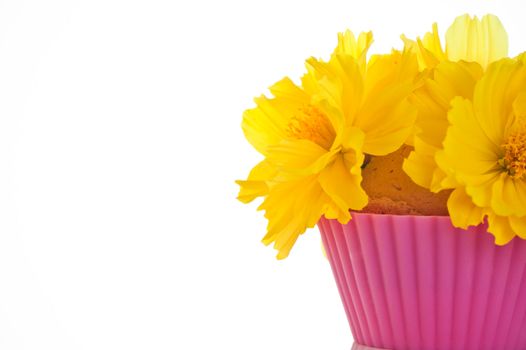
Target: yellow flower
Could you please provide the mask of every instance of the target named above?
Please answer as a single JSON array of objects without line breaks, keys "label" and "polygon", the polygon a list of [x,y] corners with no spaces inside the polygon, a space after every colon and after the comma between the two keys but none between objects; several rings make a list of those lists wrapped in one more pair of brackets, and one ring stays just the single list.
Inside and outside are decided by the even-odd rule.
[{"label": "yellow flower", "polygon": [[442,189],[441,183],[447,175],[436,164],[435,155],[441,149],[448,125],[447,114],[452,99],[457,96],[471,99],[476,82],[480,79],[483,73],[482,68],[476,63],[444,61],[438,64],[430,73],[429,77],[425,78],[422,86],[417,89],[410,98],[411,103],[417,108],[418,114],[416,125],[416,133],[413,140],[414,149],[403,163],[403,169],[415,183],[436,193]]},{"label": "yellow flower", "polygon": [[522,59],[504,59],[491,65],[481,80],[476,84],[472,100],[459,97],[454,98],[448,116],[450,126],[443,144],[443,150],[437,153],[437,163],[449,175],[443,183],[444,187],[454,189],[448,203],[448,208],[454,225],[463,228],[481,223],[487,217],[490,231],[495,237],[496,244],[506,244],[516,235],[526,239],[526,67]]},{"label": "yellow flower", "polygon": [[300,234],[310,227],[314,226],[322,215],[347,223],[350,219],[349,210],[361,210],[367,203],[367,196],[361,186],[361,167],[364,161],[364,153],[375,155],[384,155],[394,151],[402,145],[411,134],[416,112],[406,99],[413,90],[413,80],[418,71],[416,55],[409,52],[394,52],[389,55],[375,56],[366,63],[366,53],[372,41],[371,33],[361,35],[356,39],[350,31],[339,35],[338,46],[328,62],[311,59],[307,61],[307,73],[302,79],[302,86],[297,86],[289,79],[285,78],[270,88],[273,98],[261,97],[255,100],[258,107],[245,111],[242,125],[246,138],[266,158],[253,169],[246,181],[238,181],[241,187],[239,199],[246,202],[258,197],[265,197],[259,209],[265,210],[268,221],[267,233],[263,240],[265,244],[273,243],[278,252],[278,258],[285,258]]},{"label": "yellow flower", "polygon": [[446,38],[446,48],[442,49],[436,24],[433,27],[433,32],[425,35],[423,40],[411,41],[403,37],[407,45],[417,52],[421,68],[427,68],[422,84],[411,97],[411,102],[418,108],[418,115],[416,123],[416,134],[413,141],[415,149],[404,162],[404,171],[411,177],[414,182],[435,192],[442,190],[441,182],[445,180],[446,174],[438,166],[435,159],[436,153],[441,149],[448,125],[447,116],[451,100],[457,95],[468,99],[472,98],[474,86],[481,77],[486,66],[490,63],[507,55],[507,35],[501,23],[497,17],[492,15],[486,15],[481,20],[464,15],[457,18],[447,31]]},{"label": "yellow flower", "polygon": [[406,47],[417,54],[418,61],[420,69],[431,68],[437,65],[441,61],[447,60],[447,57],[442,47],[438,31],[438,27],[435,22],[432,27],[432,31],[425,34],[423,39],[417,37],[416,41],[410,39],[403,35],[401,37]]},{"label": "yellow flower", "polygon": [[491,15],[485,15],[479,20],[476,16],[472,18],[466,14],[456,18],[454,22],[448,29],[446,33],[446,43],[444,49],[441,44],[437,24],[433,24],[432,31],[425,34],[423,39],[417,38],[416,41],[411,40],[402,35],[402,39],[408,47],[417,52],[418,56],[419,64],[421,68],[433,68],[439,63],[445,61],[459,62],[457,61],[477,62],[485,69],[490,63],[507,56],[508,50],[508,39],[507,34],[498,17]]},{"label": "yellow flower", "polygon": [[462,60],[470,62],[478,62],[484,69],[491,63],[507,56],[508,52],[508,38],[505,30],[498,17],[491,15],[485,15],[480,21],[476,16],[472,19],[467,15],[457,17],[452,25],[448,30],[446,34],[446,48],[445,52],[448,60],[453,61],[458,61]]}]

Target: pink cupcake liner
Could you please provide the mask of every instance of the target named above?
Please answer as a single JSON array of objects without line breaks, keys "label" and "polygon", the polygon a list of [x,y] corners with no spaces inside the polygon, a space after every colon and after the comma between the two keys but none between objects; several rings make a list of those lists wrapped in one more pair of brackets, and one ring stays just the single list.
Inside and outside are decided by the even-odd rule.
[{"label": "pink cupcake liner", "polygon": [[360,344],[371,347],[398,350],[422,350],[426,349],[447,350],[459,349],[468,350],[526,350],[526,255],[526,241],[516,238],[504,246],[496,246],[492,235],[488,233],[486,224],[464,230],[452,227],[449,217],[404,216],[354,213],[353,218],[348,224],[342,225],[335,220],[321,219],[319,223],[322,238],[339,290],[354,339]]},{"label": "pink cupcake liner", "polygon": [[355,342],[352,347],[351,350],[387,350],[389,349],[385,349],[375,348],[363,345],[360,344]]}]

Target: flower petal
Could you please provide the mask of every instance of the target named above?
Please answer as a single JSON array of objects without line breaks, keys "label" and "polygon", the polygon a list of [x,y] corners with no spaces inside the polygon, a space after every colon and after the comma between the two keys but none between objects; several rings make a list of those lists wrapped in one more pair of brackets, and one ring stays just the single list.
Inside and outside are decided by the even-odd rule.
[{"label": "flower petal", "polygon": [[364,145],[364,153],[376,155],[383,155],[391,153],[400,147],[412,133],[416,116],[416,108],[408,103],[407,99],[414,88],[414,80],[418,71],[416,56],[407,52],[402,53],[394,51],[391,55],[381,55],[373,57],[368,67],[366,79],[366,94],[364,102],[359,111],[353,124],[365,132],[366,137]]},{"label": "flower petal", "polygon": [[526,216],[518,217],[514,216],[510,216],[508,219],[511,227],[516,235],[523,239],[526,239]]},{"label": "flower petal", "polygon": [[271,145],[277,144],[283,139],[287,137],[287,128],[290,120],[301,106],[308,103],[309,99],[304,92],[287,78],[285,78],[270,88],[278,97],[271,99],[264,96],[254,99],[258,107],[246,110],[243,115],[242,128],[247,139],[253,146],[258,151],[263,155],[267,155],[267,148]]},{"label": "flower petal", "polygon": [[261,197],[267,195],[269,189],[268,182],[272,180],[276,175],[276,170],[266,159],[254,167],[251,171],[246,181],[239,180],[235,182],[241,187],[237,199],[244,203],[248,203],[258,197]]},{"label": "flower petal", "polygon": [[466,230],[470,226],[474,226],[479,224],[483,221],[485,214],[483,209],[474,205],[471,199],[462,188],[456,188],[451,194],[448,200],[448,209],[453,225]]},{"label": "flower petal", "polygon": [[516,122],[520,120],[525,121],[526,119],[526,91],[524,91],[519,93],[513,102],[513,113],[516,118]]},{"label": "flower petal", "polygon": [[436,148],[427,144],[421,140],[421,138],[417,136],[414,140],[415,148],[403,162],[403,169],[405,173],[409,175],[414,182],[419,185],[426,188],[430,188],[432,182],[434,169],[436,168],[436,164],[434,160],[434,153],[436,152]]},{"label": "flower petal", "polygon": [[499,149],[495,147],[487,137],[477,120],[475,114],[471,101],[464,99],[460,97],[456,97],[451,103],[452,107],[448,114],[448,118],[451,124],[449,128],[445,139],[443,143],[444,151],[444,157],[449,168],[442,169],[447,173],[455,172],[459,176],[471,175],[474,176],[485,174],[498,167]]},{"label": "flower petal", "polygon": [[492,233],[495,237],[495,243],[498,245],[504,245],[511,241],[515,235],[514,231],[510,224],[509,219],[506,217],[499,216],[494,214],[488,214],[488,232]]},{"label": "flower petal", "polygon": [[474,91],[473,104],[476,111],[476,117],[479,125],[488,138],[494,143],[494,148],[499,149],[504,141],[509,128],[512,123],[513,113],[513,102],[524,89],[526,85],[526,69],[521,62],[508,59],[504,59],[490,66],[484,77],[479,81]]},{"label": "flower petal", "polygon": [[498,179],[498,180],[493,183],[491,206],[494,211],[497,215],[506,216],[512,215],[521,217],[526,215],[526,184],[520,180],[515,180],[507,175],[506,173],[502,173]]},{"label": "flower petal", "polygon": [[[303,84],[311,86],[309,89],[316,91],[315,100],[326,100],[333,106],[338,108],[346,119],[348,124],[351,124],[356,112],[362,104],[362,98],[364,91],[364,77],[359,62],[353,57],[349,55],[339,54],[332,56],[328,63],[313,59],[307,60],[307,67],[311,73],[303,78]],[[307,79],[308,75],[312,78]]]},{"label": "flower petal", "polygon": [[334,219],[338,220],[341,224],[345,224],[348,223],[351,218],[350,211],[348,210],[342,210],[332,201],[328,202],[326,206],[323,211],[324,211],[324,216],[328,219]]},{"label": "flower petal", "polygon": [[340,54],[352,56],[354,58],[361,64],[364,64],[365,62],[367,52],[371,45],[373,41],[373,37],[372,32],[363,32],[359,34],[358,38],[355,38],[354,34],[349,30],[342,33],[338,33],[338,44],[333,54]]},{"label": "flower petal", "polygon": [[469,15],[464,15],[456,18],[454,22],[447,31],[446,36],[446,52],[449,59],[453,61],[465,60],[466,61],[477,62],[486,68],[490,63],[507,56],[508,50],[508,36],[498,17],[491,15],[486,15],[480,20],[475,16],[472,20]]},{"label": "flower petal", "polygon": [[354,164],[347,164],[344,160],[344,156],[338,156],[331,165],[322,172],[319,177],[319,183],[325,192],[342,211],[349,210],[360,210],[367,204],[368,200],[367,195],[360,185],[362,180],[361,174],[352,174],[350,168],[356,165]]},{"label": "flower petal", "polygon": [[413,52],[417,54],[418,62],[421,71],[422,70],[435,67],[440,61],[446,60],[446,57],[441,45],[438,31],[438,27],[435,22],[432,27],[432,31],[425,34],[423,39],[417,38],[416,41],[408,39],[405,35],[400,36],[404,42],[404,49]]},{"label": "flower petal", "polygon": [[464,179],[473,184],[468,183],[465,187],[466,191],[472,199],[475,204],[480,207],[491,207],[492,195],[494,182],[497,181],[500,175],[499,173],[494,173],[478,176],[468,177],[464,177]]},{"label": "flower petal", "polygon": [[424,37],[419,44],[435,57],[438,61],[444,61],[446,58],[445,52],[442,48],[438,31],[438,25],[434,22],[432,26],[432,32],[425,33]]},{"label": "flower petal", "polygon": [[297,239],[308,228],[314,227],[323,213],[323,210],[329,200],[321,188],[317,180],[317,176],[309,176],[296,181],[291,181],[279,184],[273,187],[264,201],[258,209],[265,210],[265,216],[268,220],[267,234],[263,239],[263,243],[268,244],[274,242],[274,248],[278,250],[277,258],[282,259],[286,258]]},{"label": "flower petal", "polygon": [[298,175],[307,175],[319,173],[334,157],[338,151],[336,150],[329,152],[317,144],[309,140],[302,139],[300,140],[282,140],[279,144],[269,147],[267,161],[275,167],[281,172]]},{"label": "flower petal", "polygon": [[418,114],[416,125],[421,131],[420,137],[426,142],[440,149],[448,126],[447,117],[447,112],[450,107],[450,103],[453,98],[457,96],[472,99],[474,89],[476,82],[480,79],[482,72],[481,66],[475,63],[460,62],[456,63],[450,62],[442,62],[433,69],[431,77],[425,80],[425,84],[416,90],[411,98],[411,102],[414,103],[418,110]]}]

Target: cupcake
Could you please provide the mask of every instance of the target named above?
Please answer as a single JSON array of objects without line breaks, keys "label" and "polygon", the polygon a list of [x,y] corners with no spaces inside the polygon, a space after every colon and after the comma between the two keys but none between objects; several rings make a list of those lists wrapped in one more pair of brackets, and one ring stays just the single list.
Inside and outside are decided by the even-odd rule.
[{"label": "cupcake", "polygon": [[369,198],[368,204],[361,212],[380,214],[407,215],[448,216],[447,200],[451,191],[445,190],[438,193],[434,193],[423,187],[418,185],[403,171],[402,167],[404,160],[412,152],[413,147],[404,144],[400,149],[388,155],[370,158],[363,166],[362,173],[363,178],[362,185]]},{"label": "cupcake", "polygon": [[403,36],[404,48],[387,54],[366,57],[373,34],[363,33],[356,37],[349,31],[339,34],[337,47],[328,61],[311,58],[306,61],[306,72],[299,85],[286,77],[271,87],[272,96],[256,98],[256,107],[244,112],[242,128],[248,141],[265,157],[240,184],[239,199],[245,203],[261,196],[268,225],[263,243],[274,244],[280,259],[286,258],[300,235],[317,224],[332,268],[354,339],[363,346],[396,350],[415,349],[526,349],[526,183],[526,55],[507,59],[507,36],[497,17],[488,15],[479,20],[466,15],[458,18],[447,31],[445,49],[441,45],[436,24],[422,39],[411,40]]}]

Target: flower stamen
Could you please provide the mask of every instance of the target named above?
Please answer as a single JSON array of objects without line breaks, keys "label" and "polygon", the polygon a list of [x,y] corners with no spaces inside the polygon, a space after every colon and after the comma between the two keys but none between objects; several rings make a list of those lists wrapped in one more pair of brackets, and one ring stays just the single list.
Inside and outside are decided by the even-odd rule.
[{"label": "flower stamen", "polygon": [[507,138],[506,142],[501,146],[504,151],[504,155],[500,162],[505,171],[514,179],[521,179],[526,178],[526,127],[521,127],[518,132],[513,133]]},{"label": "flower stamen", "polygon": [[328,150],[330,149],[335,138],[335,132],[327,116],[317,108],[311,105],[307,105],[299,108],[296,113],[291,119],[288,125],[288,129],[287,130],[290,137],[297,139],[305,139],[313,142]]}]

